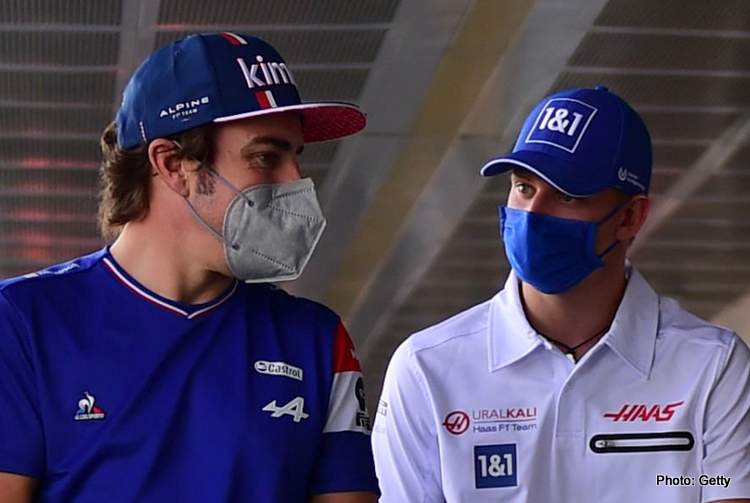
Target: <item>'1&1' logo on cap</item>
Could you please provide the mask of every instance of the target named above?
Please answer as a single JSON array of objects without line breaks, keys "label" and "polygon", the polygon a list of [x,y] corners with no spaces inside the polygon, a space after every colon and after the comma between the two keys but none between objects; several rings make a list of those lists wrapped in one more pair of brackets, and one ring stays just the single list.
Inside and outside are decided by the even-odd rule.
[{"label": "'1&1' logo on cap", "polygon": [[526,143],[539,143],[556,147],[571,153],[575,152],[592,119],[598,110],[594,107],[582,101],[570,98],[553,98],[544,105],[528,135],[525,140]]}]

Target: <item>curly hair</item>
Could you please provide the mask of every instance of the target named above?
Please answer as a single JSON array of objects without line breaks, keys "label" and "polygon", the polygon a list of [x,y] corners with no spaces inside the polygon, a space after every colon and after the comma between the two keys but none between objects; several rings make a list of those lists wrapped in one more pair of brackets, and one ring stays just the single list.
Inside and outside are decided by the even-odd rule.
[{"label": "curly hair", "polygon": [[[122,150],[117,143],[117,126],[113,121],[103,132],[100,141],[100,145],[103,157],[99,172],[99,185],[98,227],[102,237],[109,243],[115,240],[126,223],[144,218],[148,214],[153,171],[148,154],[148,145],[142,145],[130,150]],[[213,124],[207,124],[168,138],[179,143],[180,157],[198,160],[203,166],[212,164],[215,150],[215,137]],[[211,181],[205,172],[201,169],[199,183],[202,192],[211,190]]]}]

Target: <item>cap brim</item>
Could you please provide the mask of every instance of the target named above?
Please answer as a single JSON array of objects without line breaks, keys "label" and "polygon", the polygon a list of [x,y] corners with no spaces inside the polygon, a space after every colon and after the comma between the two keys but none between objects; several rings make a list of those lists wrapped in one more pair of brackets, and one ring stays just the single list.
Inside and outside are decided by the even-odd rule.
[{"label": "cap brim", "polygon": [[302,114],[302,120],[303,138],[305,143],[312,143],[333,140],[356,134],[366,126],[366,116],[355,104],[334,102],[319,102],[317,103],[303,103],[296,105],[285,106],[256,110],[250,112],[215,118],[213,122],[226,122],[246,118],[285,112],[298,111]]},{"label": "cap brim", "polygon": [[481,176],[492,176],[518,168],[527,170],[535,174],[560,191],[572,197],[588,197],[611,187],[612,183],[593,183],[594,176],[588,176],[586,168],[569,163],[547,154],[535,152],[521,151],[487,162],[480,170]]}]

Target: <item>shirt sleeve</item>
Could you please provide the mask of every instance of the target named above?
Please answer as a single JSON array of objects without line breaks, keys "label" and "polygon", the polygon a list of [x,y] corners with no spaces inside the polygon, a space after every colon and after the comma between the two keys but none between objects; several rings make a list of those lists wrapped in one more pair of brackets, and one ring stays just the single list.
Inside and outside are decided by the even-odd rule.
[{"label": "shirt sleeve", "polygon": [[394,354],[387,370],[382,393],[375,421],[372,439],[376,470],[382,493],[381,502],[388,503],[410,502],[415,503],[444,501],[441,483],[438,441],[426,384],[409,349],[407,340]]},{"label": "shirt sleeve", "polygon": [[702,474],[713,476],[721,475],[731,478],[727,488],[718,485],[703,487],[702,502],[709,502],[723,499],[740,498],[750,498],[750,351],[740,338],[734,334],[725,362],[708,399],[704,420],[704,456],[702,464]]},{"label": "shirt sleeve", "polygon": [[38,406],[37,393],[31,348],[26,327],[15,309],[0,291],[0,472],[8,472],[41,479],[44,472],[45,461],[44,452],[44,441],[41,417]]},{"label": "shirt sleeve", "polygon": [[313,494],[356,491],[368,491],[379,494],[370,441],[370,421],[366,405],[361,367],[356,355],[353,343],[343,324],[339,320],[334,338],[333,357],[333,378],[330,393],[327,421],[323,430],[320,450],[313,480]]}]

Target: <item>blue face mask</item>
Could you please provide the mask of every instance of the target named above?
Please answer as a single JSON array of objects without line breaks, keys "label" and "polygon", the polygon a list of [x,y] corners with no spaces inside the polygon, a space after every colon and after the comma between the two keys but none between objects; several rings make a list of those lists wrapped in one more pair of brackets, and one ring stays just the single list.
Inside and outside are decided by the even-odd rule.
[{"label": "blue face mask", "polygon": [[595,244],[598,226],[615,215],[622,205],[620,205],[602,220],[593,222],[561,218],[499,206],[500,231],[505,247],[507,257],[513,269],[520,279],[545,294],[555,294],[564,292],[574,287],[596,270],[604,265],[602,258],[615,248],[620,242],[616,241],[600,255],[596,255]]}]

